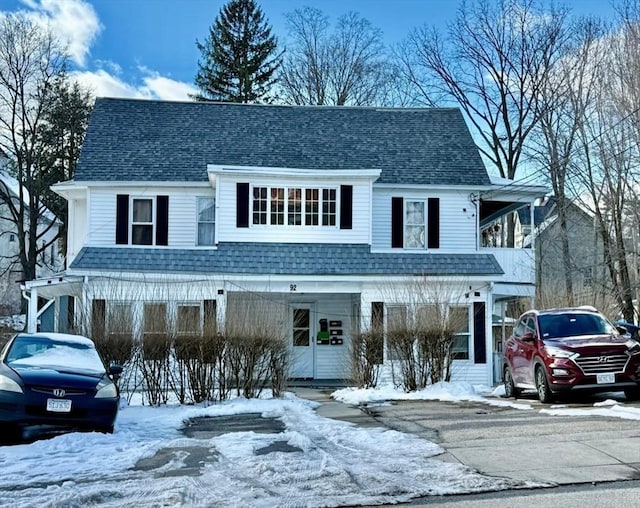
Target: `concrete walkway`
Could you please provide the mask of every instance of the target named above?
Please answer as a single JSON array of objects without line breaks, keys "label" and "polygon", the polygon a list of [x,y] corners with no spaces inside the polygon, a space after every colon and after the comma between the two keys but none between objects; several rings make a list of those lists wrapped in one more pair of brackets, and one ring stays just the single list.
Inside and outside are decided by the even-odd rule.
[{"label": "concrete walkway", "polygon": [[487,475],[562,485],[640,479],[640,421],[592,416],[552,416],[538,412],[544,407],[531,400],[522,401],[534,406],[532,410],[520,410],[509,408],[498,408],[478,403],[450,403],[434,401],[406,401],[363,409],[334,401],[329,395],[334,389],[293,388],[298,397],[322,403],[316,410],[321,416],[350,422],[362,426],[380,426],[417,435],[442,446],[447,451],[438,459],[467,465]]}]

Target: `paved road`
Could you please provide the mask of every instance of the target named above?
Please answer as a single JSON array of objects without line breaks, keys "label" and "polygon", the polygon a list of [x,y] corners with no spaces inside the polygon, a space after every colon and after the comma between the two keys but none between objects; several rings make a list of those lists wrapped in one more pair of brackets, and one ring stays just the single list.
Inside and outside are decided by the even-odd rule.
[{"label": "paved road", "polygon": [[[432,401],[408,401],[386,406],[371,407],[367,410],[377,422],[389,428],[418,435],[441,445],[447,452],[441,459],[471,466],[484,474],[565,485],[579,483],[640,479],[640,422],[609,417],[589,416],[552,416],[538,412],[543,406],[533,400],[525,400],[535,408],[528,410],[494,407],[476,403],[451,403]],[[572,407],[592,408],[594,400],[589,399]]]}]

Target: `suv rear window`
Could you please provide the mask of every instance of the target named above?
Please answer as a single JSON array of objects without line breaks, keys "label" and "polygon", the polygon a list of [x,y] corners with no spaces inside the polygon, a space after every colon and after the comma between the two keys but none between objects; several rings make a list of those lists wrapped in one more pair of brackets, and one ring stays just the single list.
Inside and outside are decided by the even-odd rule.
[{"label": "suv rear window", "polygon": [[543,338],[555,338],[588,335],[612,334],[616,332],[615,328],[604,318],[596,314],[566,313],[568,314],[546,315],[540,315],[538,319],[541,332]]}]

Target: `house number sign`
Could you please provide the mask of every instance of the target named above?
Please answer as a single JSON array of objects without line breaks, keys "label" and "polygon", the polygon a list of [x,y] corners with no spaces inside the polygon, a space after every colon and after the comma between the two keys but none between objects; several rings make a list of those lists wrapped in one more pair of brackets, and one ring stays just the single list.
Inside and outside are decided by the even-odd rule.
[{"label": "house number sign", "polygon": [[290,287],[290,292],[293,292],[297,291],[297,285],[295,284],[290,284],[289,289]]}]

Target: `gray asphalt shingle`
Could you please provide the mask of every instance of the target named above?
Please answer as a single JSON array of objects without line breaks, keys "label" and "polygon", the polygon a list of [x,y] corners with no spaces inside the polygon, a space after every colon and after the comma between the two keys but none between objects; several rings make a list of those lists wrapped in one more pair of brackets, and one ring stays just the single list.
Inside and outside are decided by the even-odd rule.
[{"label": "gray asphalt shingle", "polygon": [[165,181],[186,182],[207,180],[207,164],[331,170],[336,169],[382,169],[380,183],[451,185],[489,185],[489,177],[459,109],[449,108],[398,109],[342,107],[254,105],[219,103],[177,102],[97,98],[75,176],[75,181]]},{"label": "gray asphalt shingle", "polygon": [[273,275],[441,275],[448,276],[499,275],[504,273],[492,254],[457,254],[423,253],[419,254],[399,253],[371,253],[368,245],[352,244],[295,244],[273,243],[243,243],[229,242],[219,244],[217,249],[128,248],[124,247],[110,248],[86,247],[82,249],[71,265],[71,269],[142,272],[218,274],[236,274],[249,273]]}]

